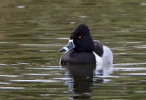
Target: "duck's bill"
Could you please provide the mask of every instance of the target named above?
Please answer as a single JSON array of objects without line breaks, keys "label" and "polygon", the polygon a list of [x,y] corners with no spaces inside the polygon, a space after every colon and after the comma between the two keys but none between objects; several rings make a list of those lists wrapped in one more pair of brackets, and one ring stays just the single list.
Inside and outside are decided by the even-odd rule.
[{"label": "duck's bill", "polygon": [[61,49],[60,48],[60,52],[63,52],[68,51],[74,48],[75,46],[73,42],[73,40],[69,40],[68,44],[66,46]]}]

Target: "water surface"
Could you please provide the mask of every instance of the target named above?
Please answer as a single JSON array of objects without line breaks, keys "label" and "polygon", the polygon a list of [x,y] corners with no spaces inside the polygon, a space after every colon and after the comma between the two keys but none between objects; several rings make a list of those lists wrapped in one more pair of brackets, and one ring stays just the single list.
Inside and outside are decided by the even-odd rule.
[{"label": "water surface", "polygon": [[[108,1],[106,0],[62,0],[64,1],[56,0],[25,0],[21,1],[15,0],[12,1],[8,0],[1,0],[0,3],[0,70],[0,98],[6,100],[42,100],[64,100],[80,98],[95,100],[99,99],[102,100],[145,100],[146,80],[145,78],[146,74],[146,50],[145,52],[146,44],[145,38],[146,26],[146,20],[145,16],[146,8],[146,2],[143,0],[140,1],[136,0],[125,0],[127,1],[113,0]],[[74,69],[69,69],[58,64],[60,57],[63,53],[59,53],[59,49],[67,43],[70,34],[74,27],[75,27],[80,23],[84,23],[88,25],[93,39],[99,40],[112,49],[114,56],[114,63],[113,74],[104,76],[100,76],[94,75],[94,68],[86,75],[79,75],[86,70],[79,70],[78,66],[70,68]],[[73,71],[70,75],[68,72],[69,70]],[[75,73],[76,71],[80,72]],[[79,68],[85,67],[83,66]]]}]

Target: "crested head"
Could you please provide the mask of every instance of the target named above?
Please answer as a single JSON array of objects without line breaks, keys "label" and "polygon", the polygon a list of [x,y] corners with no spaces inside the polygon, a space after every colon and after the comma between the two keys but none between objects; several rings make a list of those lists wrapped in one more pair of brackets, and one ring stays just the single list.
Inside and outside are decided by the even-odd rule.
[{"label": "crested head", "polygon": [[80,35],[85,36],[90,36],[90,32],[88,26],[84,24],[79,24],[72,32],[71,37],[70,35],[70,39],[76,38],[78,36],[82,36]]},{"label": "crested head", "polygon": [[94,43],[90,34],[90,31],[87,25],[83,24],[79,24],[72,32],[70,38],[71,40],[72,38],[75,46],[74,50],[76,51],[80,51],[85,52],[83,51],[88,52],[92,52],[94,49]]}]

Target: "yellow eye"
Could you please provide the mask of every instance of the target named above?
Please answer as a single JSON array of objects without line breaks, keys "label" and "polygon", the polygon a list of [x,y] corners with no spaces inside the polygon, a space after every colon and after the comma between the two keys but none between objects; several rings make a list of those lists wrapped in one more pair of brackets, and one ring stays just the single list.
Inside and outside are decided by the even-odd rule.
[{"label": "yellow eye", "polygon": [[78,38],[81,38],[81,36],[78,36]]}]

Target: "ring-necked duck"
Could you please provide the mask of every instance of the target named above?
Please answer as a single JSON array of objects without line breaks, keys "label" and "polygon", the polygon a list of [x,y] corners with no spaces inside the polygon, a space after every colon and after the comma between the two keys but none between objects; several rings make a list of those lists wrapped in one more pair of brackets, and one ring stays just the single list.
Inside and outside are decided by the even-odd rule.
[{"label": "ring-necked duck", "polygon": [[61,65],[76,64],[96,64],[100,65],[107,64],[113,64],[113,55],[111,51],[108,47],[103,45],[100,41],[94,40],[94,42],[90,34],[89,27],[84,24],[80,24],[75,28],[71,34],[69,41],[67,45],[61,49],[60,48],[60,52],[66,51],[62,57],[60,59],[60,63]]}]

